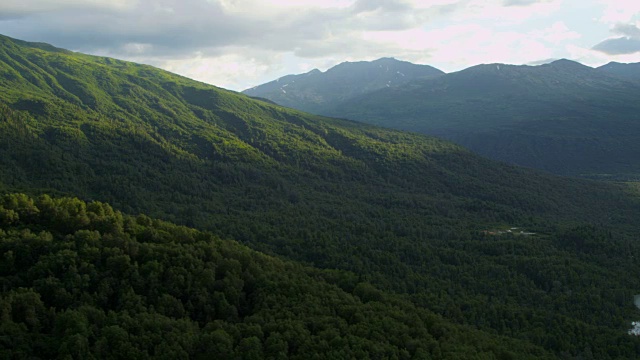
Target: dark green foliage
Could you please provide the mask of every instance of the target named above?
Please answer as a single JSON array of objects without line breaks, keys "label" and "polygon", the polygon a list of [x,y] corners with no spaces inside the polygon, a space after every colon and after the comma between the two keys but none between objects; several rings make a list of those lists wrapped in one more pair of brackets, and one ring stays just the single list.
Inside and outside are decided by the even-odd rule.
[{"label": "dark green foliage", "polygon": [[383,293],[368,284],[357,284],[352,295],[326,280],[350,274],[337,272],[332,275],[256,253],[234,242],[221,240],[213,235],[139,216],[125,216],[100,202],[85,203],[73,198],[52,199],[44,195],[35,200],[20,194],[5,195],[0,201],[0,208],[17,213],[11,225],[0,228],[0,253],[4,259],[0,272],[0,357],[17,359],[52,358],[184,359],[197,358],[252,359],[366,358],[409,359],[424,354],[427,358],[472,359],[495,359],[507,354],[521,358],[551,357],[543,349],[461,326],[450,325],[434,314],[417,308],[406,300]]},{"label": "dark green foliage", "polygon": [[[71,195],[107,202],[128,214],[142,214],[212,231],[216,236],[238,240],[254,249],[331,271],[303,269],[309,277],[292,287],[287,281],[288,272],[264,271],[279,282],[267,293],[282,296],[330,291],[310,280],[315,279],[340,287],[365,313],[320,304],[323,321],[315,329],[323,335],[322,352],[329,358],[342,358],[342,348],[358,359],[374,349],[378,355],[388,350],[359,340],[339,341],[332,330],[349,331],[374,343],[392,333],[403,339],[397,357],[441,357],[457,350],[460,356],[476,352],[483,341],[452,339],[446,352],[412,339],[411,326],[388,329],[372,324],[357,326],[363,318],[384,319],[378,304],[401,293],[403,306],[393,317],[410,320],[432,311],[458,326],[478,328],[482,337],[497,335],[561,357],[632,358],[637,356],[636,340],[625,332],[636,315],[631,296],[639,290],[635,261],[640,255],[635,239],[639,214],[638,188],[555,177],[486,160],[442,140],[349,122],[313,116],[179,77],[147,66],[65,52],[51,52],[0,37],[0,70],[7,74],[0,83],[0,183],[7,190],[33,194]],[[110,281],[90,287],[88,304],[95,304],[85,316],[107,327],[105,339],[86,340],[92,349],[111,349],[125,340],[123,333],[143,334],[173,318],[191,320],[162,327],[188,353],[193,346],[213,352],[210,341],[220,342],[218,357],[228,357],[240,346],[249,354],[279,357],[286,341],[290,353],[310,355],[318,344],[292,339],[293,334],[315,334],[304,321],[271,331],[213,325],[202,337],[177,335],[198,333],[211,319],[234,325],[254,312],[246,291],[264,280],[259,271],[245,271],[252,259],[234,256],[218,259],[214,273],[201,274],[225,290],[209,293],[207,309],[184,301],[183,294],[211,283],[195,284],[189,280],[193,267],[177,253],[199,251],[192,243],[173,240],[190,235],[167,230],[145,215],[137,216],[133,230],[99,206],[70,199],[35,204],[29,197],[11,196],[0,212],[2,227],[29,227],[32,234],[73,235],[73,241],[126,249],[86,254],[108,271]],[[34,283],[11,288],[39,289],[44,308],[71,309],[86,303],[66,283],[83,285],[82,271],[70,278],[49,278],[49,268],[77,268],[84,255],[68,245],[47,259],[46,266],[29,270]],[[292,305],[284,299],[271,302],[274,318],[305,313],[309,307]],[[146,244],[178,244],[183,247],[174,252],[154,254],[144,263],[138,259]],[[538,233],[534,236],[487,236],[482,231],[514,226]],[[153,319],[146,322],[132,314],[110,321],[105,309],[153,313]],[[17,262],[26,266],[40,262],[41,241]],[[520,349],[511,354],[489,340],[494,357],[519,358]],[[441,347],[449,331],[435,326],[428,331]],[[83,350],[87,342],[73,334],[68,347]],[[121,346],[119,356],[136,356],[137,346]],[[135,279],[136,270],[144,282],[118,286],[120,280]],[[135,234],[135,243],[111,234]],[[185,353],[165,351],[168,357],[183,357]],[[586,229],[593,229],[594,235],[581,240]],[[216,278],[219,273],[231,274],[228,280]],[[34,331],[34,344],[44,340]],[[157,344],[153,336],[144,344]],[[139,286],[157,284],[143,291]]]}]

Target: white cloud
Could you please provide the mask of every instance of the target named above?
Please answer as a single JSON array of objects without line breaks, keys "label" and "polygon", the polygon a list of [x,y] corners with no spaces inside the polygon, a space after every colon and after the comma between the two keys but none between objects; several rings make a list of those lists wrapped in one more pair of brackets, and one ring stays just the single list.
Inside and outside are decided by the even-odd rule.
[{"label": "white cloud", "polygon": [[127,43],[122,47],[122,51],[125,53],[133,55],[138,55],[142,54],[147,53],[153,48],[153,44],[133,43]]},{"label": "white cloud", "polygon": [[547,17],[560,10],[564,0],[555,0],[527,1],[526,5],[518,6],[506,6],[500,1],[471,0],[464,6],[463,11],[459,11],[453,18],[459,21],[484,20],[489,20],[498,21],[493,25],[502,26],[511,26],[522,23],[533,18]]},{"label": "white cloud", "polygon": [[[254,85],[256,81],[309,70],[314,67],[322,69],[343,61],[371,60],[385,56],[433,65],[447,71],[456,70],[482,62],[525,63],[550,58],[572,57],[568,45],[573,44],[591,56],[607,56],[586,48],[607,38],[607,26],[621,34],[629,34],[640,5],[638,1],[521,0],[198,0],[0,0],[0,32],[26,40],[47,42],[73,50],[127,59],[156,65],[200,80],[238,89]],[[600,32],[578,25],[580,21],[588,21],[603,28]],[[602,37],[593,39],[594,33]]]},{"label": "white cloud", "polygon": [[405,2],[413,8],[420,9],[431,8],[440,6],[453,5],[459,4],[462,2],[459,0],[432,0],[428,1],[420,0],[406,0]]},{"label": "white cloud", "polygon": [[570,30],[564,22],[560,21],[556,21],[553,25],[545,29],[541,30],[534,30],[529,33],[533,37],[556,45],[569,40],[573,40],[578,39],[583,36],[577,32]]},{"label": "white cloud", "polygon": [[542,58],[550,58],[554,53],[542,42],[528,35],[510,31],[496,32],[484,27],[474,26],[469,26],[462,29],[456,29],[455,35],[437,46],[432,52],[432,58],[439,62],[452,64],[458,69],[479,63],[525,63]]},{"label": "white cloud", "polygon": [[228,49],[227,54],[218,56],[206,56],[202,54],[196,54],[190,58],[159,61],[154,65],[169,71],[181,74],[190,78],[225,88],[240,90],[247,88],[260,82],[265,82],[273,79],[265,78],[265,74],[272,73],[283,70],[282,61],[284,54],[271,52],[265,53],[255,52],[248,49]]},{"label": "white cloud", "polygon": [[401,58],[435,65],[445,71],[454,71],[478,63],[491,63],[495,62],[521,64],[556,57],[563,57],[557,53],[557,49],[582,36],[578,33],[571,30],[562,21],[557,21],[545,29],[522,32],[498,29],[472,22],[432,29],[419,28],[402,31],[392,31],[368,32],[364,34],[366,40],[378,43],[378,48],[383,48]]},{"label": "white cloud", "polygon": [[604,23],[610,24],[621,23],[627,23],[638,17],[640,10],[640,1],[632,0],[598,0],[599,3],[605,6],[603,13],[599,20]]},{"label": "white cloud", "polygon": [[323,9],[338,8],[346,8],[351,6],[357,1],[353,0],[324,0],[322,1],[312,0],[229,0],[219,0],[219,2],[226,11],[238,13],[246,13],[251,16],[257,16],[264,15],[264,12],[273,13],[295,10]]}]

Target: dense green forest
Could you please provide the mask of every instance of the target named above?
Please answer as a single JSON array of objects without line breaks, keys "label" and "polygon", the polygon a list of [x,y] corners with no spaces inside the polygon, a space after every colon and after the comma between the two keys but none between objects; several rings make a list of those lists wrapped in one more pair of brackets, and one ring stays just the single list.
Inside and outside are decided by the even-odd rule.
[{"label": "dense green forest", "polygon": [[0,294],[0,357],[9,359],[58,358],[79,359],[102,358],[125,359],[162,358],[166,359],[211,358],[236,359],[308,359],[349,358],[427,359],[434,358],[462,359],[529,358],[551,357],[543,349],[525,343],[483,333],[466,326],[451,326],[435,314],[418,308],[400,297],[385,294],[351,273],[321,271],[260,254],[234,242],[222,240],[213,235],[151,219],[143,215],[128,217],[100,202],[85,203],[73,198],[54,199],[45,195],[36,199],[20,194],[11,194],[0,199],[0,250],[3,255],[0,277],[4,291]]},{"label": "dense green forest", "polygon": [[[361,295],[402,302],[401,313],[408,318],[432,317],[460,334],[469,331],[491,344],[508,337],[516,353],[569,358],[635,358],[640,352],[640,341],[626,332],[639,313],[632,301],[640,286],[635,276],[640,248],[636,241],[640,211],[640,190],[635,186],[556,177],[487,160],[448,142],[429,137],[311,115],[203,84],[143,65],[73,53],[41,44],[33,44],[0,37],[0,184],[5,192],[24,192],[37,199],[34,206],[40,210],[41,195],[78,197],[86,201],[107,202],[124,213],[162,219],[212,232],[201,244],[231,238],[275,258],[237,249],[270,263],[296,267],[296,282],[305,283],[310,294],[344,292],[353,295],[359,283]],[[141,304],[136,313],[159,313],[157,300],[167,294],[182,302],[184,326],[192,326],[194,345],[205,327],[184,298],[169,292],[123,305],[122,310]],[[487,357],[508,358],[509,354],[483,347],[461,335],[445,345],[427,328],[440,347],[460,348],[466,355],[485,350]],[[30,223],[7,222],[36,234],[48,231],[61,244],[83,226],[58,233],[37,219]],[[3,298],[20,291],[40,292],[33,278],[11,280],[15,274],[4,277]],[[390,349],[388,355],[374,357],[415,355],[416,348],[390,340],[379,346]],[[50,334],[28,327],[21,329],[42,343],[41,354],[51,353]],[[103,310],[94,289],[72,304]],[[249,333],[235,333],[233,322],[218,328],[230,334],[233,352]],[[93,353],[102,335],[97,330],[84,341]],[[380,328],[372,322],[363,330],[375,337],[360,336],[361,341],[373,341]],[[176,242],[180,252],[198,251],[189,242]],[[266,278],[282,279],[275,269],[264,266]],[[129,296],[151,297],[132,284]],[[327,321],[338,321],[331,305],[327,305]],[[138,337],[151,329],[124,328]],[[114,325],[96,315],[89,323]],[[42,309],[55,308],[41,293]],[[144,247],[134,228],[129,237]],[[25,261],[22,266],[29,268],[38,262]],[[496,229],[521,229],[498,234]],[[377,318],[378,309],[369,308],[372,317]],[[433,358],[445,357],[428,349]],[[535,234],[518,236],[518,230]],[[320,346],[315,338],[309,346]]]}]

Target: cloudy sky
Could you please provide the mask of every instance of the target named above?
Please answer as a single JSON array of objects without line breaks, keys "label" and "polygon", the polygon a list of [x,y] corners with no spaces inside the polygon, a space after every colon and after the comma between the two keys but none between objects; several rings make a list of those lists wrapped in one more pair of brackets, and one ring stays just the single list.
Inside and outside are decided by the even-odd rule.
[{"label": "cloudy sky", "polygon": [[30,41],[41,41],[71,50],[146,63],[225,88],[240,90],[292,73],[301,73],[316,68],[323,70],[343,61],[373,60],[382,57],[390,57],[434,66],[447,72],[456,71],[480,63],[538,64],[553,59],[568,58],[593,66],[610,62],[640,62],[640,0],[0,0],[0,34]]}]

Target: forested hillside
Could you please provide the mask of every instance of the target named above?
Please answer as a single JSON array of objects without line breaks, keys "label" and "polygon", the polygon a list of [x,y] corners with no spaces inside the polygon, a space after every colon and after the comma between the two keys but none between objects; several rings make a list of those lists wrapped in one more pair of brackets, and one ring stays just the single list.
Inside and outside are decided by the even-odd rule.
[{"label": "forested hillside", "polygon": [[480,65],[430,81],[423,81],[392,89],[384,90],[340,104],[324,113],[395,128],[416,131],[450,139],[478,153],[495,159],[565,175],[620,179],[637,179],[640,173],[640,106],[637,100],[640,95],[640,84],[630,77],[620,77],[599,69],[595,69],[567,60],[559,60],[549,64],[538,66],[518,66],[498,64]]},{"label": "forested hillside", "polygon": [[420,309],[399,297],[386,294],[347,272],[324,272],[259,254],[231,241],[222,240],[210,234],[154,220],[142,215],[136,217],[126,216],[99,202],[86,203],[74,198],[53,199],[45,195],[34,199],[18,193],[0,199],[0,250],[4,256],[0,276],[4,290],[0,296],[0,358],[34,358],[211,359],[284,359],[372,358],[419,359],[438,358],[457,359],[513,357],[524,358],[552,357],[541,348],[478,331],[466,326],[451,326],[435,314]]},{"label": "forested hillside", "polygon": [[[595,69],[567,60],[559,60],[552,63],[538,66],[519,66],[500,64],[485,64],[430,79],[423,79],[367,92],[349,99],[335,99],[313,110],[319,114],[351,119],[391,128],[414,131],[451,140],[487,157],[528,167],[543,169],[557,174],[598,178],[632,180],[640,178],[640,102],[640,84],[638,80],[638,64],[622,64],[614,63]],[[301,110],[307,105],[301,100],[291,101],[285,104]],[[277,96],[265,91],[259,95],[277,102]],[[292,89],[286,93],[292,99],[296,100],[296,91]],[[304,91],[309,92],[321,86],[317,84]]]},{"label": "forested hillside", "polygon": [[[5,191],[72,196],[110,203],[114,208],[134,215],[139,213],[214,232],[218,237],[238,240],[251,248],[320,268],[347,271],[357,277],[356,283],[370,283],[384,294],[398,293],[422,311],[433,311],[448,321],[480,330],[485,337],[506,336],[528,349],[542,348],[557,357],[634,358],[640,353],[640,342],[626,331],[639,312],[632,304],[640,282],[635,276],[640,248],[635,240],[640,209],[638,188],[556,177],[483,159],[453,144],[433,138],[302,113],[194,81],[147,66],[72,53],[42,45],[0,38],[0,181]],[[13,285],[3,292],[18,291]]]}]

